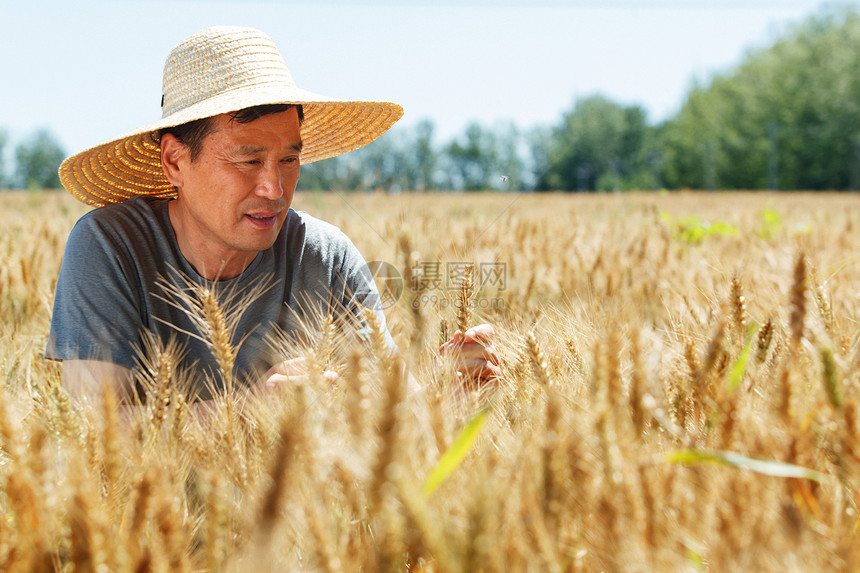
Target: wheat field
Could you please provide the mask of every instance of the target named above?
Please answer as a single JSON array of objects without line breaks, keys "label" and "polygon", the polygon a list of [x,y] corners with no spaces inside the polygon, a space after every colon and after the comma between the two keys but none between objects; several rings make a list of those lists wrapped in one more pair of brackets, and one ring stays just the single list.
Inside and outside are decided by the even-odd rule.
[{"label": "wheat field", "polygon": [[[121,408],[108,388],[95,400],[73,402],[61,386],[58,365],[42,359],[50,318],[52,293],[67,233],[85,207],[60,193],[0,194],[0,570],[7,571],[767,571],[848,571],[860,568],[860,479],[860,197],[850,194],[695,193],[590,195],[448,194],[299,194],[292,205],[341,226],[368,260],[387,262],[405,278],[386,303],[388,324],[402,354],[393,365],[372,335],[365,345],[326,317],[289,351],[306,356],[313,368],[309,377],[264,400],[219,397],[205,419],[192,414],[171,368],[169,349],[154,343],[141,405]],[[504,375],[493,387],[464,388],[437,350],[444,331],[485,321],[495,326]],[[469,263],[473,288],[463,288],[460,278]],[[420,382],[419,392],[407,387],[406,369]],[[334,384],[321,375],[326,367],[340,373]]]}]

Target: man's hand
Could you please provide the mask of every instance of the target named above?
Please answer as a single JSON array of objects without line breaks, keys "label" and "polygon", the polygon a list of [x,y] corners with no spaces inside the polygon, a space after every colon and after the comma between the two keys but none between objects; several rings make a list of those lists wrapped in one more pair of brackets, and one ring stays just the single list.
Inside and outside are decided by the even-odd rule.
[{"label": "man's hand", "polygon": [[482,324],[472,327],[462,334],[458,329],[452,338],[439,348],[440,355],[449,357],[453,360],[453,364],[458,377],[466,383],[475,383],[480,384],[496,382],[501,374],[501,358],[494,346],[495,331],[490,324]]},{"label": "man's hand", "polygon": [[[278,392],[286,385],[296,385],[307,380],[309,376],[307,360],[303,357],[299,357],[282,362],[269,369],[258,381],[252,388],[252,393],[261,396]],[[322,375],[324,380],[329,383],[333,383],[337,380],[338,374],[330,370],[325,370]]]}]

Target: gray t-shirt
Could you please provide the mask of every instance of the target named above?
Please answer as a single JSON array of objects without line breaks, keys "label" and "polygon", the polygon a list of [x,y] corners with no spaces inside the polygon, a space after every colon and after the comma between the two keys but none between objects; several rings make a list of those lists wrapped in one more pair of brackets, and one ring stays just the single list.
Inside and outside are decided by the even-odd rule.
[{"label": "gray t-shirt", "polygon": [[[149,331],[165,342],[172,336],[179,339],[186,351],[181,366],[192,370],[201,386],[192,389],[202,398],[210,397],[204,380],[220,381],[217,365],[207,345],[188,333],[203,335],[182,306],[160,283],[167,281],[182,288],[186,281],[215,287],[223,303],[227,299],[248,304],[237,325],[233,342],[238,348],[235,372],[237,381],[249,382],[286,357],[270,343],[272,333],[279,328],[289,336],[299,335],[303,322],[346,309],[356,316],[361,305],[374,308],[390,347],[395,348],[385,324],[378,293],[365,261],[351,241],[338,228],[302,212],[291,210],[272,248],[261,251],[244,272],[233,279],[212,283],[199,276],[181,254],[168,215],[168,201],[140,197],[93,210],[80,218],[70,234],[56,288],[50,334],[46,352],[47,358],[103,360],[133,369],[139,365],[136,349],[142,348],[142,332]],[[262,287],[270,287],[250,303],[247,294]]]}]

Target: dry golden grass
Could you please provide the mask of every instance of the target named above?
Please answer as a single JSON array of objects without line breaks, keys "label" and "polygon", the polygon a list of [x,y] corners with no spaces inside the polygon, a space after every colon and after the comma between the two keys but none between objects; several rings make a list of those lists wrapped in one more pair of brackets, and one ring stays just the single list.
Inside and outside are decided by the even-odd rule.
[{"label": "dry golden grass", "polygon": [[[171,366],[171,346],[151,341],[147,404],[121,413],[110,391],[88,404],[73,404],[60,384],[58,366],[41,358],[49,324],[51,297],[66,235],[83,208],[61,194],[3,194],[0,203],[0,571],[455,571],[855,570],[860,564],[858,491],[860,463],[860,196],[844,194],[713,194],[545,195],[298,195],[293,205],[341,226],[369,260],[385,260],[410,273],[452,263],[474,263],[471,289],[455,281],[447,291],[421,281],[387,311],[390,328],[401,349],[402,365],[387,362],[379,344],[357,347],[326,318],[302,350],[317,367],[308,379],[263,402],[248,400],[235,410],[222,399],[206,423],[190,415]],[[441,330],[465,320],[494,323],[504,363],[499,387],[469,394],[435,355]],[[504,286],[482,283],[481,263],[504,263]],[[417,394],[407,390],[406,367],[425,388]],[[324,367],[342,373],[333,386],[323,379]],[[472,301],[471,316],[456,307],[465,298]]]}]

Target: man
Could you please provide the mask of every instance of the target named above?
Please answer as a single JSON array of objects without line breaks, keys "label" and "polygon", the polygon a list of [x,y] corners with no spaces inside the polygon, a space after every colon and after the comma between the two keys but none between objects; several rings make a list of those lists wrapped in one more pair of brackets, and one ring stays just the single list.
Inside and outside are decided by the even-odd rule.
[{"label": "man", "polygon": [[[63,383],[77,395],[113,383],[122,399],[133,399],[136,370],[150,332],[160,341],[180,340],[182,367],[201,383],[193,390],[200,399],[210,398],[226,377],[262,389],[276,387],[304,370],[301,358],[286,361],[273,350],[272,333],[295,334],[308,315],[338,311],[360,318],[364,307],[371,309],[392,353],[396,350],[386,327],[377,292],[363,259],[349,239],[335,227],[290,208],[302,164],[348,152],[376,139],[400,118],[403,110],[394,103],[337,100],[297,88],[272,40],[255,29],[216,26],[189,37],[172,51],[165,64],[161,121],[66,159],[60,169],[61,182],[72,195],[98,208],[83,216],[70,234],[57,286],[47,356],[63,361]],[[456,355],[459,375],[480,380],[498,376],[498,355],[493,348],[493,329],[484,324],[447,342],[443,350]],[[218,357],[216,335],[199,318],[211,294],[218,303],[226,331],[223,356]]]}]

